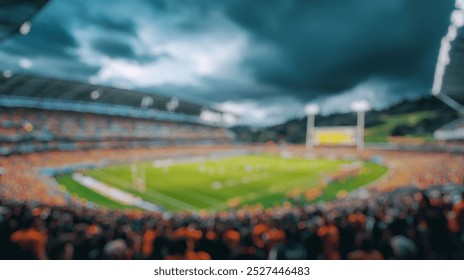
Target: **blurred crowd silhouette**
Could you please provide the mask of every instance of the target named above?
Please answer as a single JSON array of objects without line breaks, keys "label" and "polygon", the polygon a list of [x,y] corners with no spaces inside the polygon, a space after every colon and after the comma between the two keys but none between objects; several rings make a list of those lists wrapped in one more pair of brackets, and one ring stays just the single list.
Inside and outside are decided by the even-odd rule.
[{"label": "blurred crowd silhouette", "polygon": [[34,109],[14,109],[0,108],[0,155],[6,155],[18,153],[26,153],[50,151],[70,151],[100,149],[145,147],[162,146],[178,144],[210,144],[231,143],[232,139],[228,131],[223,128],[190,123],[161,121],[148,118],[135,118],[100,115],[88,113],[68,112]]},{"label": "blurred crowd silhouette", "polygon": [[258,207],[235,209],[214,214],[118,212],[90,209],[79,206],[46,206],[27,203],[2,202],[0,209],[0,259],[205,259],[361,259],[464,259],[464,188],[457,186],[435,186],[425,191],[410,187],[387,192],[362,189],[345,198],[322,204],[301,204],[295,201],[293,206],[265,209]]},{"label": "blurred crowd silhouette", "polygon": [[[391,151],[317,148],[312,153],[313,157],[373,159],[380,160],[389,167],[388,173],[370,186],[340,197],[334,201],[314,203],[301,197],[289,198],[292,202],[265,210],[261,205],[233,208],[219,213],[159,213],[130,210],[116,211],[100,208],[70,196],[63,190],[55,188],[39,170],[45,166],[57,169],[77,164],[115,164],[162,158],[230,155],[241,152],[279,153],[280,147],[246,146],[240,147],[224,146],[187,147],[92,150],[88,151],[33,153],[0,158],[0,166],[4,166],[0,180],[0,259],[464,259],[464,190],[463,177],[464,157],[458,153]],[[296,156],[305,156],[305,148],[288,146],[287,150]]]}]

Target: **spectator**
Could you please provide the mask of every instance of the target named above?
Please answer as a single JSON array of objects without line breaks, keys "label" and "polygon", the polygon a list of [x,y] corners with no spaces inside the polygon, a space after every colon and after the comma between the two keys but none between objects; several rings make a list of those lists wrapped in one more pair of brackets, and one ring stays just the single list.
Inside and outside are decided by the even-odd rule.
[{"label": "spectator", "polygon": [[380,260],[384,259],[383,255],[378,251],[374,249],[374,243],[372,239],[366,234],[362,233],[357,235],[357,246],[358,250],[353,251],[348,254],[347,258],[351,260]]}]

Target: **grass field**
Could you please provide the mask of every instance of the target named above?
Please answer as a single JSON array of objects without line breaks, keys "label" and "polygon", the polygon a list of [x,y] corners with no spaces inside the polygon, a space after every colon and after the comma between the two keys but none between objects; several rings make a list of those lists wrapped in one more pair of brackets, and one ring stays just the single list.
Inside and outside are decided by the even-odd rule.
[{"label": "grass field", "polygon": [[[259,203],[266,207],[281,204],[287,200],[287,193],[296,188],[302,190],[311,188],[330,175],[335,173],[351,161],[342,160],[288,158],[266,155],[250,155],[195,162],[179,162],[165,167],[154,167],[152,163],[138,163],[138,169],[145,169],[146,181],[146,192],[139,192],[132,179],[131,165],[111,167],[86,171],[85,174],[114,187],[138,196],[145,200],[158,205],[169,211],[178,211],[183,210],[194,211],[202,209],[209,211],[215,211],[227,208],[232,201],[242,205]],[[343,184],[336,182],[330,183],[318,200],[329,200],[335,198],[338,191],[343,190],[350,191],[375,180],[386,172],[386,167],[370,163],[364,163],[360,175],[346,180]],[[88,189],[73,181],[70,175],[64,175],[57,178],[58,182],[63,185],[73,194],[102,206],[112,208],[120,208],[124,206]]]}]

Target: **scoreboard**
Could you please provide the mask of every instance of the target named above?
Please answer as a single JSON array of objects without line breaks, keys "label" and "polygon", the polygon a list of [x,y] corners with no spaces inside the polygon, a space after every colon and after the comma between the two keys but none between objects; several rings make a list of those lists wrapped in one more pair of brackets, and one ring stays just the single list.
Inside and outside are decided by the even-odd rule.
[{"label": "scoreboard", "polygon": [[315,145],[334,145],[355,146],[356,144],[356,134],[357,132],[356,127],[348,126],[340,126],[336,127],[315,127],[314,130],[312,142]]}]

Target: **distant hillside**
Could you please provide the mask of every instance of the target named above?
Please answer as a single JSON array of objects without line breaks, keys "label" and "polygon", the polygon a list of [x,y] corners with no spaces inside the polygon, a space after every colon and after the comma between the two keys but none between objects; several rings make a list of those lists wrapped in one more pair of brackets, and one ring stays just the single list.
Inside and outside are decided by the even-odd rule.
[{"label": "distant hillside", "polygon": [[[406,100],[382,111],[371,111],[366,113],[366,142],[386,142],[401,138],[406,138],[411,139],[416,138],[425,141],[431,140],[433,132],[438,128],[458,117],[458,114],[439,100],[433,97],[425,97],[418,100],[410,101]],[[247,126],[237,126],[232,128],[241,142],[254,143],[261,143],[269,141],[279,142],[280,141],[285,141],[289,143],[304,143],[306,130],[306,117],[301,119],[292,119],[285,123],[273,126],[261,128],[254,128]],[[344,113],[342,114],[334,114],[326,116],[316,116],[316,126],[335,126],[356,125],[356,113]]]}]

